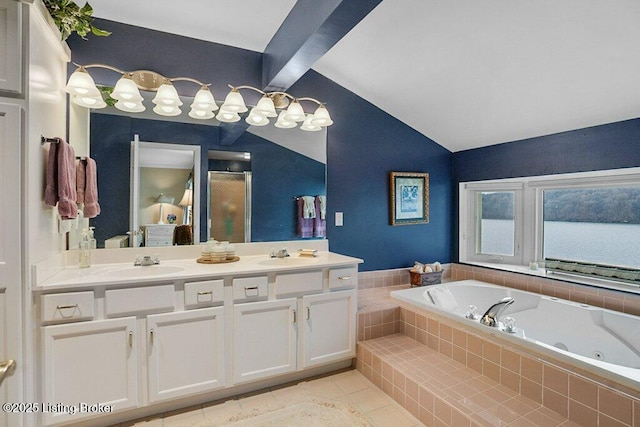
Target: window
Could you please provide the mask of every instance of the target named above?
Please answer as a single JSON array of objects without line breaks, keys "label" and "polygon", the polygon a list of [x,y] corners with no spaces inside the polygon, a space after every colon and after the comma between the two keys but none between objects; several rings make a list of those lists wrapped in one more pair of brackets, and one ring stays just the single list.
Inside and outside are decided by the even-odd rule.
[{"label": "window", "polygon": [[640,268],[640,255],[638,251],[640,243],[640,186],[633,187],[625,186],[614,186],[605,188],[551,189],[543,191],[543,257]]},{"label": "window", "polygon": [[510,256],[514,256],[515,232],[514,207],[515,196],[514,192],[487,192],[481,191],[477,193],[478,212],[477,217],[479,222],[476,226],[478,235],[476,253],[480,254]]},{"label": "window", "polygon": [[640,269],[640,177],[640,167],[618,170],[464,183],[460,183],[460,261],[498,262],[525,265],[532,261],[542,261],[545,257]]}]

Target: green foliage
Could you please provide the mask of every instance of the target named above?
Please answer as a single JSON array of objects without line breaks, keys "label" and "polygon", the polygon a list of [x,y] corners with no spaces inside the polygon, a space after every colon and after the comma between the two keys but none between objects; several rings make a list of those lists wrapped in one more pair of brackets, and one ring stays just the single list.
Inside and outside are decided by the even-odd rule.
[{"label": "green foliage", "polygon": [[99,29],[93,26],[93,10],[88,1],[83,7],[79,7],[73,0],[43,0],[45,5],[62,35],[62,40],[66,40],[71,34],[75,32],[81,37],[86,40],[86,36],[89,32],[97,36],[107,36],[112,33]]}]

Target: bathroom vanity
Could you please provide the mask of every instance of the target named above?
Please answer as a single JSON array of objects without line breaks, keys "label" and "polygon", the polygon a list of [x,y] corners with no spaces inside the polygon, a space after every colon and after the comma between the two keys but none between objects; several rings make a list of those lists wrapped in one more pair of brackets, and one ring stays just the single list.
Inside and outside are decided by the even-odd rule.
[{"label": "bathroom vanity", "polygon": [[[362,260],[328,252],[318,252],[318,257],[271,258],[267,255],[240,255],[240,261],[221,264],[199,264],[195,258],[164,260],[158,265],[134,268],[133,262],[100,264],[85,269],[66,267],[34,287],[33,294],[39,328],[41,401],[50,404],[64,405],[41,414],[43,425],[56,425],[88,420],[92,425],[105,424],[195,404],[349,366],[355,356],[357,296],[357,265]],[[71,413],[74,409],[82,411],[81,403],[94,406],[83,412]]]}]

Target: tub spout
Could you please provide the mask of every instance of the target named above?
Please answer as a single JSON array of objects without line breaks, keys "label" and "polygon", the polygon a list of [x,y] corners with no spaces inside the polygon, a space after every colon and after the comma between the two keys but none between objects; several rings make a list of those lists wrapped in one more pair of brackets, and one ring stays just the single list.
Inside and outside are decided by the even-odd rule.
[{"label": "tub spout", "polygon": [[489,326],[494,327],[498,327],[499,321],[499,316],[502,311],[508,306],[513,303],[514,303],[514,299],[510,297],[505,297],[495,304],[491,306],[481,318],[479,323]]}]

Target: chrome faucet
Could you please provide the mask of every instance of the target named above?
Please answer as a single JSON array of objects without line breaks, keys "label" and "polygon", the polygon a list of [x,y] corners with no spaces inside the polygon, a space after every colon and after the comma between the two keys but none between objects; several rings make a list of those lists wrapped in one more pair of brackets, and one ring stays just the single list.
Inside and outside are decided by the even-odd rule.
[{"label": "chrome faucet", "polygon": [[144,257],[137,256],[135,262],[134,261],[134,266],[150,266],[160,264],[159,256],[155,255],[156,256],[152,257],[148,255],[142,256]]},{"label": "chrome faucet", "polygon": [[283,258],[288,257],[290,256],[286,248],[282,248],[282,249],[278,251],[272,250],[270,254],[270,257],[273,258]]},{"label": "chrome faucet", "polygon": [[508,306],[514,303],[514,299],[510,297],[505,297],[497,303],[492,305],[480,319],[480,323],[489,326],[494,327],[498,327],[499,323],[499,316],[504,309]]}]

